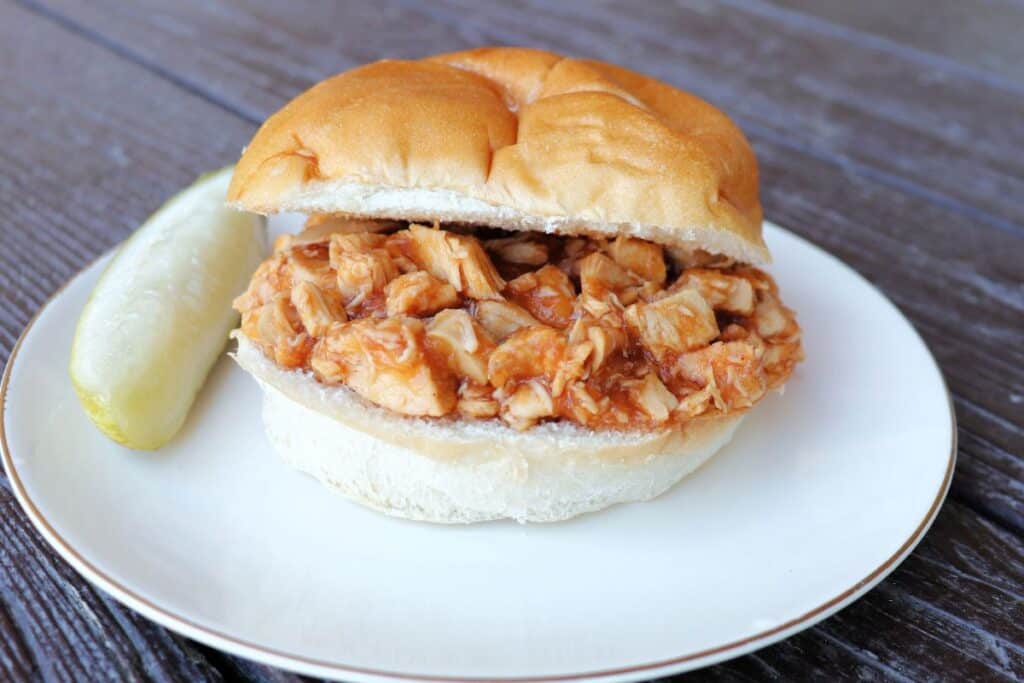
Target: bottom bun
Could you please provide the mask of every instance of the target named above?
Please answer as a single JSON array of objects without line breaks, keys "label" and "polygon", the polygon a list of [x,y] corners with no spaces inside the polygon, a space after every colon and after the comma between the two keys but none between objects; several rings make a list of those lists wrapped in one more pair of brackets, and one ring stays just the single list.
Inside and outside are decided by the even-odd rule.
[{"label": "bottom bun", "polygon": [[546,423],[520,433],[497,420],[471,421],[414,418],[398,415],[366,402],[346,387],[321,385],[309,373],[279,368],[240,332],[234,333],[239,345],[234,359],[258,380],[263,390],[263,421],[269,439],[286,463],[313,476],[346,497],[387,514],[410,519],[442,523],[468,523],[507,518],[522,522],[554,522],[622,503],[648,500],[660,495],[706,461],[731,439],[744,414],[695,420],[682,429],[636,432],[599,432],[568,423]]}]

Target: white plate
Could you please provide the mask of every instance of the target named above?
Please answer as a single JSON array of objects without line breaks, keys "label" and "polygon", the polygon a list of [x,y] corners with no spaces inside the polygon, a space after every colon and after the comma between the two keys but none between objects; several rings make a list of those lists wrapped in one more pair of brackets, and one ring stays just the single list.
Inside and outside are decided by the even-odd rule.
[{"label": "white plate", "polygon": [[41,312],[12,353],[3,383],[4,466],[22,506],[49,542],[84,576],[128,606],[180,633],[236,654],[308,674],[353,680],[487,678],[633,680],[700,667],[748,652],[806,628],[853,601],[894,569],[926,532],[946,493],[955,461],[955,431],[947,392],[932,356],[898,310],[850,268],[791,233],[768,225],[767,238],[776,260],[772,270],[805,329],[807,361],[799,367],[784,396],[772,395],[751,414],[730,446],[672,491],[651,503],[622,506],[563,524],[528,526],[505,523],[446,528],[395,520],[353,505],[279,462],[263,438],[256,384],[226,358],[217,366],[179,439],[158,453],[134,453],[113,445],[93,428],[76,402],[66,370],[74,322],[105,262],[95,263],[70,282]]}]

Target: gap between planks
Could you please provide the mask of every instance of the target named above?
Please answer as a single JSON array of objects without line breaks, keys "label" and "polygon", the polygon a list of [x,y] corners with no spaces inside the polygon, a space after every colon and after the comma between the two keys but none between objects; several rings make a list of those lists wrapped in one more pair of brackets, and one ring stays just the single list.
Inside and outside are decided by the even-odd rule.
[{"label": "gap between planks", "polygon": [[753,14],[831,37],[851,42],[925,66],[945,70],[982,83],[993,88],[1024,96],[1024,87],[1010,80],[964,64],[953,59],[863,30],[843,25],[828,19],[808,14],[798,9],[781,6],[760,0],[717,0],[722,4]]},{"label": "gap between planks", "polygon": [[246,122],[258,126],[264,118],[257,113],[250,112],[219,96],[213,91],[189,79],[182,77],[129,47],[108,38],[103,34],[49,8],[33,0],[14,0],[16,4],[44,19],[51,21],[66,30],[140,67],[154,75],[171,83],[184,91],[236,116]]}]

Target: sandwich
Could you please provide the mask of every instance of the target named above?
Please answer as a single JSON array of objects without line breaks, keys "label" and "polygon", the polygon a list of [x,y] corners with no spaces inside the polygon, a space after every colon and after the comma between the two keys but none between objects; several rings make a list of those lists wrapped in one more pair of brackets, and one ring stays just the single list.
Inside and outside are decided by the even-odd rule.
[{"label": "sandwich", "polygon": [[324,80],[297,97],[264,122],[240,158],[227,193],[230,206],[262,214],[297,211],[309,217],[300,233],[281,236],[234,305],[241,315],[234,358],[261,385],[265,434],[285,461],[354,501],[394,516],[440,523],[466,523],[507,518],[522,522],[551,522],[662,494],[727,444],[749,409],[786,382],[803,356],[800,327],[764,267],[771,258],[762,236],[757,163],[749,142],[724,113],[692,94],[614,65],[524,48],[484,48],[410,61],[379,61]]}]

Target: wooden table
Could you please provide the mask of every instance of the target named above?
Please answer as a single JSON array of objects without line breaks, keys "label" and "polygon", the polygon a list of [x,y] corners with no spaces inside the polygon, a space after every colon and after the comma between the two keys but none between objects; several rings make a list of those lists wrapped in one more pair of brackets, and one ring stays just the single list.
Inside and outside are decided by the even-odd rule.
[{"label": "wooden table", "polygon": [[[409,57],[491,43],[534,45],[617,62],[694,91],[728,111],[752,139],[761,161],[765,214],[837,255],[876,283],[914,323],[940,361],[953,394],[959,423],[959,462],[949,499],[924,542],[894,574],[863,599],[813,629],[760,652],[692,675],[711,680],[805,679],[990,680],[1024,678],[1024,39],[1024,6],[1012,0],[917,0],[908,3],[799,0],[774,5],[753,0],[576,3],[377,0],[369,3],[315,3],[97,2],[42,0],[0,5],[0,342],[4,359],[31,315],[73,273],[122,239],[170,194],[205,170],[233,162],[259,122],[295,94],[327,75],[380,57]],[[91,588],[39,538],[0,479],[0,679],[292,680],[293,676],[209,649],[158,627]]]}]

